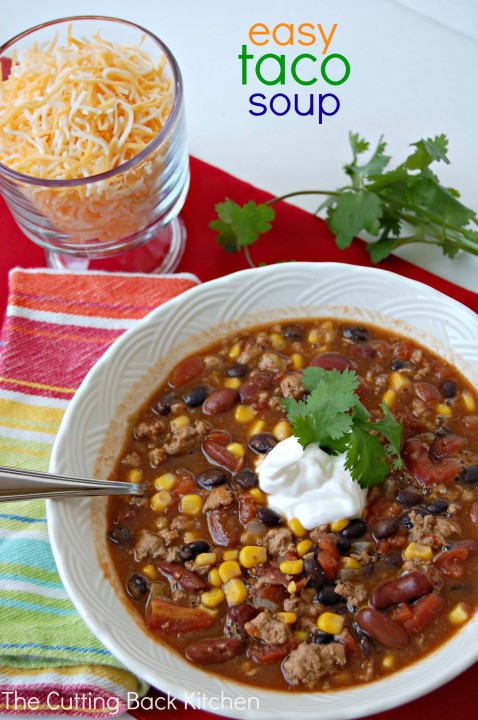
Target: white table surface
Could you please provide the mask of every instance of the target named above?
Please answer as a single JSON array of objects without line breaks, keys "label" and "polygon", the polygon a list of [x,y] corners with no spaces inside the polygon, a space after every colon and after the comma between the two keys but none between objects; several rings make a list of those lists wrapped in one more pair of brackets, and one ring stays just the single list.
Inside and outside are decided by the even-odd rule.
[{"label": "white table surface", "polygon": [[[303,188],[334,188],[343,182],[342,165],[349,158],[347,131],[358,131],[373,143],[384,132],[393,162],[402,161],[409,143],[420,138],[444,132],[449,136],[451,165],[438,167],[440,179],[461,190],[464,202],[478,210],[477,174],[478,162],[476,69],[478,65],[478,0],[320,0],[244,0],[237,2],[230,0],[80,0],[1,0],[0,44],[25,28],[53,18],[82,13],[112,15],[138,22],[159,35],[174,52],[184,75],[190,153],[275,194]],[[277,91],[251,82],[247,87],[241,86],[238,54],[243,44],[250,44],[247,38],[249,27],[259,21],[272,26],[281,22],[339,24],[330,51],[343,53],[353,68],[348,82],[337,89],[342,105],[340,112],[320,126],[315,118],[263,116],[251,117],[247,97],[254,91],[270,95],[282,89],[291,95],[298,89],[292,82]],[[419,246],[400,251],[409,260],[472,290],[477,290],[478,259],[463,253],[452,262],[436,251]],[[296,203],[308,210],[315,209],[314,201],[302,199]],[[282,52],[272,45],[265,50],[256,48],[251,52]],[[314,53],[318,45],[306,50]],[[314,92],[327,92],[321,87]]]}]

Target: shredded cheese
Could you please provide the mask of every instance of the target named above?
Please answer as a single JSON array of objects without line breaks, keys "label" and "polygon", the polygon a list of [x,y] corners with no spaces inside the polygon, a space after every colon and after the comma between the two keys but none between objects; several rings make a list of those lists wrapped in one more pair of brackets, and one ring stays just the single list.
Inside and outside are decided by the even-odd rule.
[{"label": "shredded cheese", "polygon": [[[87,178],[118,168],[139,154],[160,132],[172,110],[174,99],[174,82],[165,71],[166,59],[155,60],[139,46],[116,45],[102,38],[98,32],[90,39],[73,37],[70,25],[65,45],[59,45],[57,36],[49,44],[35,45],[12,60],[12,68],[7,78],[0,81],[0,162],[20,173],[41,179],[64,180]],[[129,235],[148,224],[147,218],[157,202],[158,184],[167,149],[163,148],[130,169],[107,179],[72,188],[22,186],[22,191],[32,203],[58,230],[73,234],[76,241],[110,240]]]}]

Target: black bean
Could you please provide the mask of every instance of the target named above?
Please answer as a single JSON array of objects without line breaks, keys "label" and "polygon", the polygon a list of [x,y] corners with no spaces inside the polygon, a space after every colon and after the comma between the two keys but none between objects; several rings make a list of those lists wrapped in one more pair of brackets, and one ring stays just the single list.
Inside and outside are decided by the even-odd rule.
[{"label": "black bean", "polygon": [[148,582],[142,575],[138,574],[134,574],[130,576],[127,582],[126,587],[128,594],[135,599],[138,600],[147,593],[148,589]]},{"label": "black bean", "polygon": [[392,371],[398,371],[408,366],[407,362],[399,359],[394,359],[391,363],[390,367]]},{"label": "black bean", "polygon": [[411,487],[399,491],[397,495],[397,501],[406,506],[409,507],[419,504],[423,501],[423,495],[417,488]]},{"label": "black bean", "polygon": [[257,487],[259,482],[257,474],[250,470],[243,470],[235,474],[233,478],[237,485],[243,489],[249,489],[253,487]]},{"label": "black bean", "polygon": [[449,379],[446,379],[441,382],[438,387],[443,397],[447,399],[450,399],[455,397],[457,393],[457,386],[455,382]]},{"label": "black bean", "polygon": [[284,337],[290,340],[299,340],[303,337],[304,331],[303,325],[295,324],[290,324],[285,327],[283,333]]},{"label": "black bean", "polygon": [[392,552],[385,555],[385,562],[389,567],[396,568],[400,568],[403,562],[402,555],[397,552]]},{"label": "black bean", "polygon": [[478,465],[473,465],[464,469],[458,477],[459,480],[467,484],[474,484],[478,483]]},{"label": "black bean", "polygon": [[328,644],[334,641],[334,635],[318,630],[311,633],[311,639],[313,643],[318,644]]},{"label": "black bean", "polygon": [[338,550],[341,555],[346,555],[350,552],[351,548],[351,541],[346,538],[338,536],[336,540],[336,546]]},{"label": "black bean", "polygon": [[200,473],[197,477],[197,483],[202,487],[208,489],[224,484],[228,478],[228,474],[224,470],[217,468],[211,468]]},{"label": "black bean", "polygon": [[447,511],[448,509],[448,501],[441,499],[434,499],[427,507],[428,512],[433,515],[438,515]]},{"label": "black bean", "polygon": [[243,377],[247,374],[248,370],[248,365],[241,363],[237,363],[227,369],[227,375],[231,377]]},{"label": "black bean", "polygon": [[380,540],[388,537],[392,535],[397,531],[399,527],[399,523],[397,519],[393,517],[383,517],[375,521],[373,527],[373,533],[376,539]]},{"label": "black bean", "polygon": [[358,644],[365,657],[369,658],[373,650],[373,642],[367,634],[360,630],[357,630],[357,638]]},{"label": "black bean", "polygon": [[203,540],[197,540],[184,545],[181,549],[179,554],[182,560],[188,560],[195,559],[198,554],[209,552],[210,548],[209,544]]},{"label": "black bean", "polygon": [[367,529],[367,523],[360,519],[355,519],[351,520],[348,526],[342,530],[342,536],[348,539],[353,540],[357,539],[363,536]]},{"label": "black bean", "polygon": [[257,518],[265,525],[269,527],[275,527],[280,525],[284,522],[280,514],[271,508],[267,506],[261,506],[257,512]]},{"label": "black bean", "polygon": [[332,582],[332,584],[327,584],[317,592],[316,598],[319,602],[325,605],[329,606],[344,602],[344,598],[335,592],[335,586]]},{"label": "black bean", "polygon": [[193,408],[200,406],[206,399],[210,391],[207,386],[199,386],[192,389],[186,393],[183,397],[183,401],[188,407]]},{"label": "black bean", "polygon": [[126,545],[131,543],[132,537],[130,531],[125,527],[121,525],[116,525],[109,531],[109,537],[112,542],[119,545]]},{"label": "black bean", "polygon": [[268,453],[271,449],[277,445],[277,441],[274,436],[270,433],[264,432],[252,436],[249,441],[249,446],[252,450],[258,454],[263,454]]},{"label": "black bean", "polygon": [[415,507],[409,510],[404,512],[400,517],[400,521],[407,529],[412,530],[413,524],[410,518],[410,513],[413,512],[420,515],[424,516],[428,514],[428,510],[424,507],[420,506],[419,507]]},{"label": "black bean", "polygon": [[361,343],[368,342],[370,338],[370,333],[367,329],[360,326],[356,326],[352,327],[348,327],[343,329],[342,333],[343,337],[356,343]]},{"label": "black bean", "polygon": [[304,558],[304,572],[306,576],[310,578],[311,585],[317,589],[321,587],[325,584],[326,580],[326,576],[324,572],[317,563],[316,559],[312,557]]},{"label": "black bean", "polygon": [[162,395],[156,400],[155,404],[152,408],[153,412],[161,416],[164,416],[169,414],[171,410],[171,405],[176,402],[176,398],[173,394],[169,393],[169,394]]}]

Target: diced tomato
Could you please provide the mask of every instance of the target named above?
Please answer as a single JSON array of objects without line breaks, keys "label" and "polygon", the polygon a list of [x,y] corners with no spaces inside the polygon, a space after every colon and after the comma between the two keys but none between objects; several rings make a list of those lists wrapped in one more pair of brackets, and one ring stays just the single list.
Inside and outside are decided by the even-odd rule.
[{"label": "diced tomato", "polygon": [[410,360],[416,348],[411,342],[404,340],[399,342],[394,346],[393,351],[394,356],[403,360]]},{"label": "diced tomato", "polygon": [[347,350],[351,356],[359,361],[366,360],[370,360],[376,357],[377,353],[376,349],[373,345],[366,343],[368,344],[353,344],[349,346]]},{"label": "diced tomato", "polygon": [[327,535],[320,539],[319,544],[320,549],[328,552],[340,562],[340,553],[336,546],[336,542],[334,537],[330,535]]},{"label": "diced tomato", "polygon": [[378,541],[377,545],[377,549],[379,553],[383,555],[387,554],[390,550],[390,544],[387,539],[383,539]]},{"label": "diced tomato", "polygon": [[153,598],[148,605],[146,616],[146,626],[152,631],[159,634],[173,634],[194,632],[211,627],[214,622],[215,618],[207,612],[199,608],[194,608],[167,601],[160,598]]},{"label": "diced tomato", "polygon": [[247,492],[245,492],[240,494],[239,499],[239,519],[242,525],[247,526],[250,521],[256,517],[258,507],[254,497]]},{"label": "diced tomato", "polygon": [[425,485],[439,484],[442,483],[446,484],[452,482],[457,476],[459,472],[458,460],[446,458],[437,462],[430,460],[428,446],[418,438],[410,438],[406,444],[403,453],[404,460],[408,468],[416,480]]},{"label": "diced tomato", "polygon": [[466,540],[459,543],[453,548],[440,554],[435,558],[434,563],[444,575],[457,579],[462,577],[464,573],[464,565],[470,556],[476,552],[476,543],[472,540]]},{"label": "diced tomato", "polygon": [[433,366],[433,373],[437,380],[441,381],[447,379],[456,378],[456,373],[453,367],[441,364],[442,363],[435,362]]},{"label": "diced tomato", "polygon": [[267,576],[268,580],[267,579],[268,584],[278,584],[287,587],[290,581],[285,574],[280,571],[278,567],[273,565],[270,563],[265,563],[260,565],[256,566],[256,573],[257,577],[262,577]]},{"label": "diced tomato", "polygon": [[247,652],[247,657],[254,662],[258,664],[269,664],[281,661],[291,652],[291,646],[289,643],[281,644],[257,644],[250,646]]},{"label": "diced tomato", "polygon": [[402,625],[413,618],[413,613],[411,608],[408,603],[402,603],[397,606],[390,611],[390,617],[395,621]]},{"label": "diced tomato", "polygon": [[470,513],[470,517],[473,523],[477,525],[478,525],[478,502],[476,502],[471,506]]},{"label": "diced tomato", "polygon": [[328,580],[334,580],[337,576],[340,569],[340,561],[333,555],[329,552],[325,550],[321,550],[318,554],[317,561],[325,573]]},{"label": "diced tomato", "polygon": [[282,604],[284,600],[288,595],[286,588],[284,586],[276,584],[266,584],[259,587],[254,594],[256,598],[257,597],[266,599],[278,604]]},{"label": "diced tomato", "polygon": [[420,632],[442,611],[444,604],[442,600],[438,595],[432,593],[417,601],[411,608],[412,613],[412,617],[404,623],[405,630],[410,634],[416,634]]},{"label": "diced tomato", "polygon": [[190,382],[201,374],[203,373],[204,367],[203,361],[197,356],[193,356],[186,358],[176,365],[173,369],[170,376],[170,382],[173,387],[180,387]]},{"label": "diced tomato", "polygon": [[171,494],[178,497],[195,492],[198,488],[195,479],[191,476],[186,476],[186,475],[179,478],[174,486],[171,491]]}]

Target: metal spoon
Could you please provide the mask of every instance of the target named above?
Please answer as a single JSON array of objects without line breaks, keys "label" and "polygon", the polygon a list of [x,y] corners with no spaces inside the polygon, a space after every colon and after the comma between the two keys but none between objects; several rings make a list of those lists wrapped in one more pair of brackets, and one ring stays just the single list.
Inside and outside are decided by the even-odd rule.
[{"label": "metal spoon", "polygon": [[39,498],[54,498],[72,496],[125,495],[143,495],[147,487],[147,483],[134,483],[73,477],[40,472],[23,470],[4,466],[0,466],[0,502]]}]

